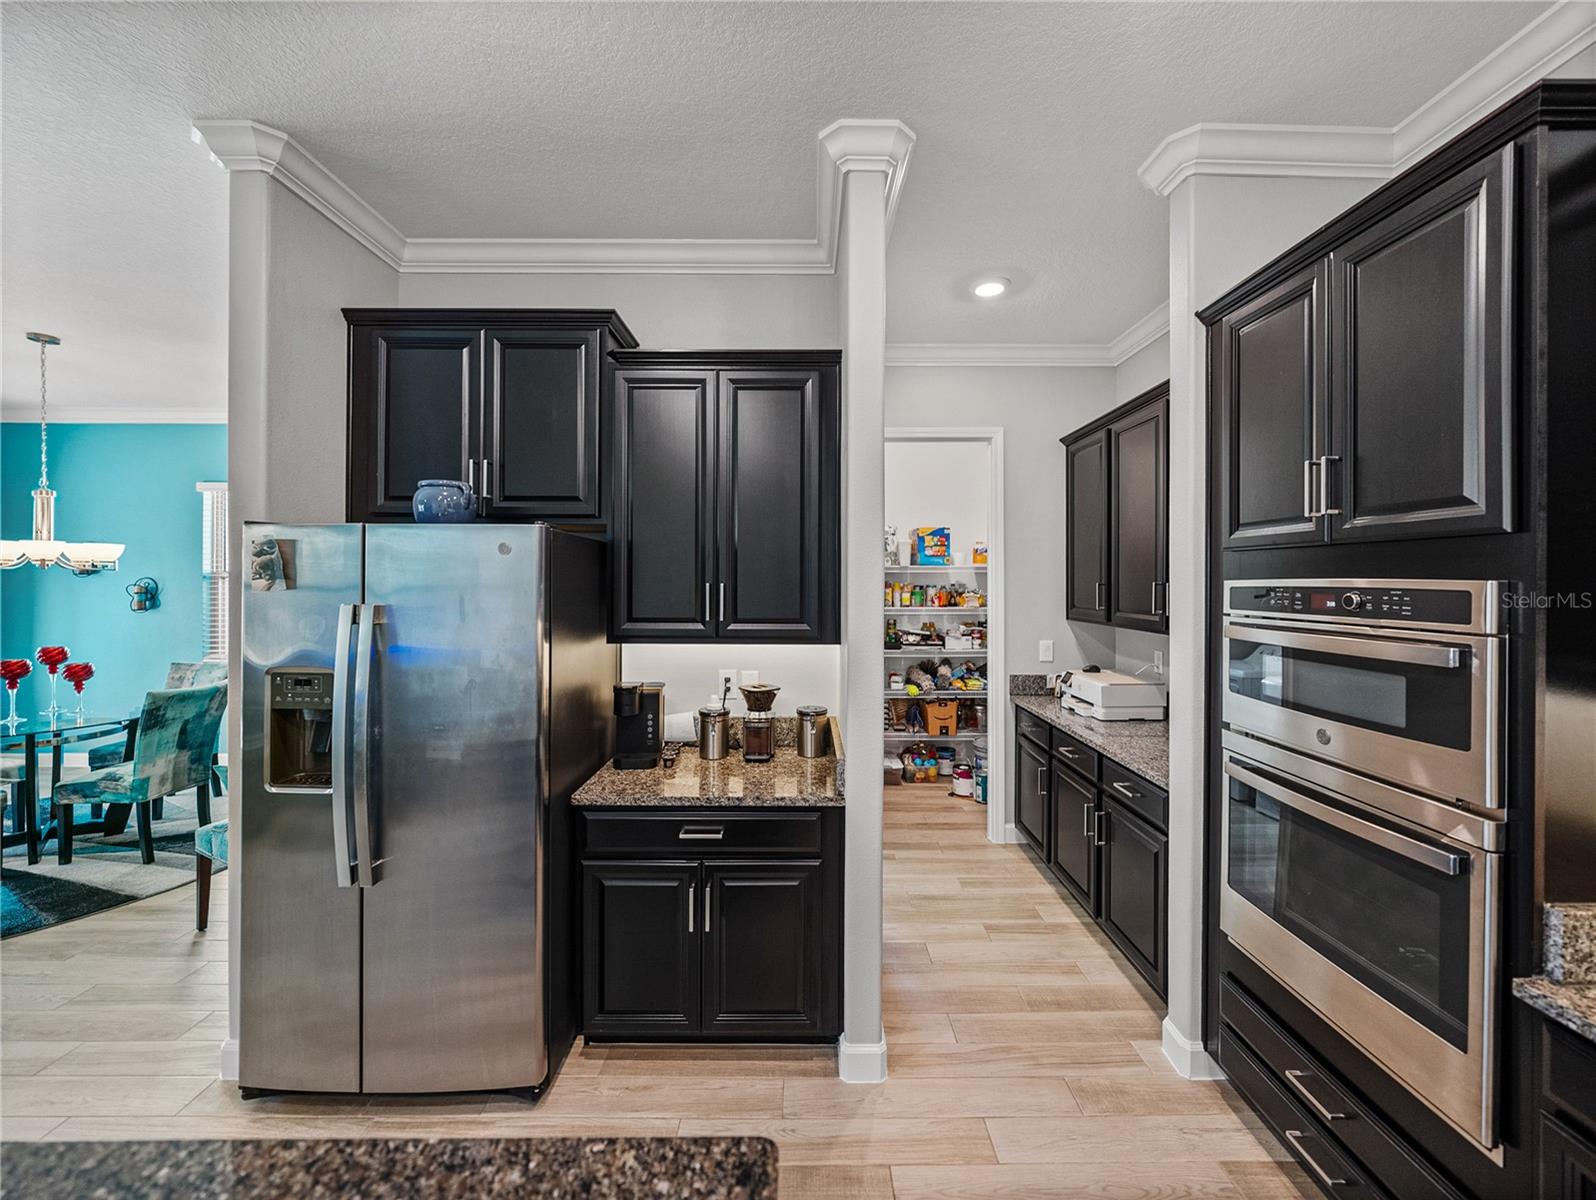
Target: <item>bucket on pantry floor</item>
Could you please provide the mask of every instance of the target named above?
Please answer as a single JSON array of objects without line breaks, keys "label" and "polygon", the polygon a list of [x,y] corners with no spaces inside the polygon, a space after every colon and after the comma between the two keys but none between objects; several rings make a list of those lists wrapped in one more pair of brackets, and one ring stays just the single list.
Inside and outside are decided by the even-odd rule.
[{"label": "bucket on pantry floor", "polygon": [[953,778],[952,795],[960,797],[973,797],[975,793],[974,773],[972,767],[966,762],[956,762],[953,767],[952,774]]}]

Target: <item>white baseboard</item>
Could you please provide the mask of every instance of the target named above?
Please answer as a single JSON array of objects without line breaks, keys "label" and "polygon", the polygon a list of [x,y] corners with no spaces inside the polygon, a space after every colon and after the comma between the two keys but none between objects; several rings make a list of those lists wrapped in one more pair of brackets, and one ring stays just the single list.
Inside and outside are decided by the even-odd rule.
[{"label": "white baseboard", "polygon": [[857,1083],[879,1083],[887,1079],[887,1050],[884,1036],[879,1043],[862,1045],[850,1043],[845,1035],[838,1041],[838,1075],[844,1082]]},{"label": "white baseboard", "polygon": [[1017,844],[1023,841],[1023,836],[1014,823],[1011,822],[1006,824],[1002,827],[1002,840],[1000,844]]},{"label": "white baseboard", "polygon": [[220,1069],[219,1074],[221,1079],[230,1082],[237,1082],[239,1073],[239,1057],[238,1042],[234,1039],[227,1039],[220,1044]]},{"label": "white baseboard", "polygon": [[1162,1025],[1162,1049],[1165,1056],[1183,1078],[1198,1080],[1221,1080],[1227,1076],[1202,1042],[1189,1040],[1166,1017]]}]

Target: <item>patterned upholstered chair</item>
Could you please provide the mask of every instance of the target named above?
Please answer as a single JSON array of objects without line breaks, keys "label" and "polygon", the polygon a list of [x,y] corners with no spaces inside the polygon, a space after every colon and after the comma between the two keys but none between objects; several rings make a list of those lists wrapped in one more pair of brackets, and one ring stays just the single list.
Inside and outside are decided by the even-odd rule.
[{"label": "patterned upholstered chair", "polygon": [[[219,661],[179,662],[170,662],[165,684],[166,690],[226,683],[228,678],[228,663]],[[88,764],[90,771],[130,761],[130,739],[120,738],[91,747],[88,753]],[[219,794],[223,789],[225,778],[220,768],[213,766],[212,789]],[[162,815],[160,802],[156,800],[152,815],[157,819]]]},{"label": "patterned upholstered chair", "polygon": [[203,931],[207,929],[211,879],[214,863],[220,863],[224,865],[228,862],[228,821],[224,819],[200,827],[195,831],[196,893],[196,931]]},{"label": "patterned upholstered chair", "polygon": [[154,856],[150,806],[154,800],[194,787],[199,824],[210,824],[210,791],[212,758],[226,704],[226,687],[219,685],[155,691],[146,694],[132,761],[117,763],[57,784],[51,797],[58,819],[58,860],[62,865],[71,862],[74,806],[80,804],[105,804],[111,809],[131,805],[136,819],[142,861],[151,864]]}]

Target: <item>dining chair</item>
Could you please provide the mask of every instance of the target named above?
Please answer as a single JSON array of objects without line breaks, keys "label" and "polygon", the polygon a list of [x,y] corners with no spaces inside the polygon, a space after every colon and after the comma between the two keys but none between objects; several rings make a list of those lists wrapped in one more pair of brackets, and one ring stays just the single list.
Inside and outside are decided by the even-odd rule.
[{"label": "dining chair", "polygon": [[[225,661],[204,660],[196,662],[175,661],[170,663],[165,684],[166,690],[227,683],[229,666]],[[131,760],[131,738],[119,738],[90,748],[88,755],[88,764],[90,771]],[[225,776],[214,765],[215,759],[213,754],[212,791],[218,795],[224,790]],[[151,815],[158,820],[162,815],[161,804],[157,801]]]},{"label": "dining chair", "polygon": [[228,860],[228,820],[224,819],[200,827],[195,830],[196,892],[196,931],[207,930],[211,882],[214,863],[226,864]]},{"label": "dining chair", "polygon": [[106,832],[112,832],[111,808],[131,806],[136,820],[142,861],[152,864],[154,855],[150,805],[156,800],[191,788],[195,789],[199,825],[211,824],[210,793],[212,758],[226,704],[226,686],[214,685],[147,692],[141,715],[132,760],[96,769],[55,786],[51,797],[58,821],[58,863],[71,862],[73,830],[73,807],[78,804],[107,804]]}]

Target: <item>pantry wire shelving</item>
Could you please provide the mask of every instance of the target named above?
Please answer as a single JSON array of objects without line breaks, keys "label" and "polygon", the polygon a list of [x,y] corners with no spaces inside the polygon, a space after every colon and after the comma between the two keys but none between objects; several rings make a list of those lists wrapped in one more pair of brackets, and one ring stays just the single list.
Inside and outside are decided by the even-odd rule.
[{"label": "pantry wire shelving", "polygon": [[[935,736],[922,729],[884,729],[884,738],[894,748],[916,742],[958,747],[962,754],[988,733],[987,701],[990,689],[929,688],[911,695],[905,686],[891,687],[891,679],[884,679],[883,695],[888,717],[902,719],[902,705],[890,702],[959,701],[961,718],[968,714],[963,701],[973,702],[978,727],[966,727],[951,735]],[[884,579],[923,583],[931,591],[948,584],[965,583],[985,594],[990,563],[974,564],[884,564]],[[929,619],[939,634],[946,636],[957,633],[957,622],[971,622],[986,627],[989,609],[986,604],[966,606],[962,604],[918,605],[884,604],[884,621],[913,617],[916,626]],[[971,661],[985,677],[989,649],[984,645],[967,647],[928,645],[884,649],[888,676],[899,676],[911,666],[924,660],[950,659],[955,665]]]}]

